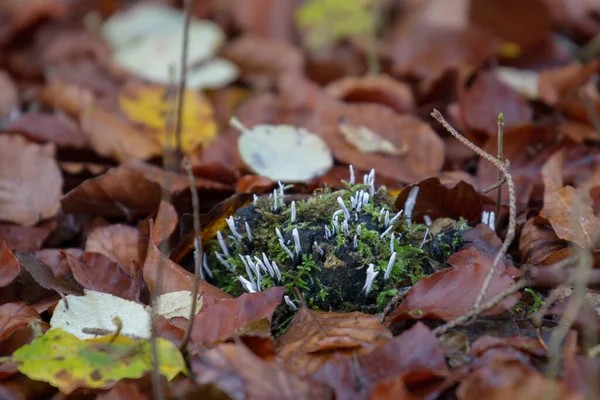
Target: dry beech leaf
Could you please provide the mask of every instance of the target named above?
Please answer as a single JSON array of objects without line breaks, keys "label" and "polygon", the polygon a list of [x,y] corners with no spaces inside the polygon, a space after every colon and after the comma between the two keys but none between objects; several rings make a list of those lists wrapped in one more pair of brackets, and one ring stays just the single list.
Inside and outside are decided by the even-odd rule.
[{"label": "dry beech leaf", "polygon": [[174,207],[169,203],[163,200],[162,199],[156,217],[156,222],[153,226],[152,236],[156,245],[169,238],[175,229],[179,221],[178,219],[178,215]]},{"label": "dry beech leaf", "polygon": [[[319,123],[319,131],[326,143],[332,150],[336,159],[344,163],[353,164],[356,168],[364,170],[376,169],[378,175],[406,182],[411,182],[434,175],[441,169],[444,159],[444,149],[443,142],[428,124],[411,115],[401,115],[387,107],[376,104],[346,104],[340,103],[332,104],[328,102],[326,107],[319,107],[316,118]],[[346,140],[340,131],[339,124],[340,119],[349,124],[356,126],[363,126],[377,133],[377,135],[393,144],[396,149],[405,149],[406,154],[402,156],[393,156],[375,153],[363,153]]]},{"label": "dry beech leaf", "polygon": [[2,250],[0,253],[0,287],[4,287],[8,285],[14,281],[20,273],[20,269],[19,262],[15,256],[11,252],[5,242],[2,245]]},{"label": "dry beech leaf", "polygon": [[22,134],[32,140],[39,142],[51,142],[60,147],[82,148],[86,146],[86,141],[83,135],[71,124],[55,115],[38,112],[27,112],[9,124],[6,130],[16,132]]},{"label": "dry beech leaf", "polygon": [[293,17],[298,3],[294,0],[234,0],[226,3],[227,11],[232,15],[237,27],[244,32],[263,37],[267,37],[289,42],[293,40],[296,34],[296,30]]},{"label": "dry beech leaf", "polygon": [[542,175],[544,183],[544,206],[539,215],[547,218],[552,226],[558,238],[570,241],[583,248],[595,248],[597,241],[600,237],[600,218],[594,215],[589,190],[575,188],[563,185],[563,176],[564,152],[561,150],[553,155],[546,163],[542,169]]},{"label": "dry beech leaf", "polygon": [[237,180],[236,186],[236,193],[249,193],[260,194],[264,193],[268,191],[275,185],[274,181],[266,177],[258,175],[246,175]]},{"label": "dry beech leaf", "polygon": [[327,399],[332,398],[331,390],[326,386],[317,382],[299,376],[281,367],[280,363],[272,362],[268,363],[255,355],[241,343],[231,344],[227,343],[205,351],[198,356],[191,357],[192,370],[196,376],[196,382],[200,384],[207,384],[211,383],[215,385],[234,399]]},{"label": "dry beech leaf", "polygon": [[314,311],[302,306],[298,311],[286,332],[275,343],[277,354],[291,370],[308,374],[315,372],[336,354],[349,355],[366,353],[383,344],[393,337],[385,326],[376,317],[358,312],[340,313]]},{"label": "dry beech leaf", "polygon": [[[452,266],[420,279],[408,292],[404,300],[391,314],[386,317],[386,323],[391,324],[397,321],[408,319],[432,318],[447,321],[453,320],[471,310],[477,298],[497,252],[501,244],[499,240],[487,225],[480,224],[470,232],[466,232],[472,237],[479,235],[482,240],[466,245],[460,250],[452,255],[446,262]],[[484,303],[514,284],[514,280],[510,275],[505,262],[501,261],[497,266],[485,296]],[[507,298],[483,315],[491,315],[496,314],[511,308],[518,302],[519,294]],[[486,237],[494,240],[489,243],[485,242]]]},{"label": "dry beech leaf", "polygon": [[551,265],[571,255],[572,251],[569,247],[569,241],[559,239],[549,221],[545,217],[537,216],[528,220],[522,229],[519,241],[519,250],[521,254],[521,258],[524,263],[538,265]]},{"label": "dry beech leaf", "polygon": [[29,28],[41,20],[48,19],[57,19],[65,16],[69,9],[69,3],[65,0],[25,0],[21,1],[10,1],[2,4],[2,8],[0,8],[0,20],[4,21],[0,27],[0,45],[5,45],[15,35],[20,32]]},{"label": "dry beech leaf", "polygon": [[372,76],[368,75],[357,77],[351,76],[345,77],[328,84],[325,88],[326,93],[341,101],[352,103],[374,103],[387,106],[400,113],[404,113],[411,112],[415,106],[413,96],[409,86],[387,75],[380,75]]},{"label": "dry beech leaf", "polygon": [[[416,398],[433,399],[453,384],[444,356],[444,352],[438,343],[434,334],[423,324],[419,322],[413,327],[366,354],[358,355],[355,360],[349,357],[337,356],[326,364],[311,377],[333,388],[337,399],[365,399],[386,398],[409,399]],[[360,377],[361,385],[356,385],[356,377]],[[413,390],[418,388],[418,398]]]},{"label": "dry beech leaf", "polygon": [[[153,230],[153,223],[150,219],[150,229],[151,235],[149,242],[148,249],[143,268],[143,276],[150,292],[153,296],[157,296],[166,293],[185,290],[192,291],[195,277],[190,273],[161,253],[156,245],[152,236]],[[232,296],[226,293],[204,281],[200,279],[199,284],[199,294],[203,296],[204,305],[208,306],[224,299],[230,299]],[[160,287],[157,287],[157,282],[159,278],[160,273]]]},{"label": "dry beech leaf", "polygon": [[[224,299],[215,304],[207,305],[194,318],[191,340],[195,345],[204,347],[239,336],[254,336],[269,337],[272,316],[275,309],[281,302],[284,291],[284,287],[274,287],[265,291],[243,294],[239,297],[231,299]],[[180,320],[171,322],[171,324],[184,330],[188,322]]]},{"label": "dry beech leaf", "polygon": [[539,79],[539,96],[542,101],[551,106],[557,105],[570,93],[583,85],[594,73],[598,72],[600,65],[600,61],[595,60],[587,64],[583,65],[579,63],[575,63],[562,67],[541,72]]},{"label": "dry beech leaf", "polygon": [[0,356],[10,356],[14,350],[30,342],[35,337],[34,326],[36,323],[43,333],[49,326],[43,321],[37,311],[21,301],[0,305],[0,347],[3,351],[0,351]]},{"label": "dry beech leaf", "polygon": [[302,73],[304,66],[304,55],[299,49],[288,42],[273,39],[250,34],[245,34],[225,45],[220,54],[235,63],[240,69],[242,77],[251,80],[255,78],[264,79],[274,79],[279,75],[285,73]]},{"label": "dry beech leaf", "polygon": [[15,225],[0,224],[0,243],[4,242],[9,249],[20,251],[36,251],[40,249],[50,234],[52,230],[47,227],[40,226],[36,227],[27,227]]},{"label": "dry beech leaf", "polygon": [[[203,241],[207,241],[215,237],[218,231],[226,228],[227,226],[225,219],[235,214],[237,210],[248,205],[253,200],[253,195],[249,193],[241,193],[232,196],[213,207],[208,213],[200,215],[200,220],[201,230],[200,234]],[[188,252],[193,251],[195,235],[190,215],[184,215],[181,219],[181,236],[180,241],[172,252],[170,256],[175,262],[179,262]]]},{"label": "dry beech leaf", "polygon": [[20,266],[25,270],[26,270],[36,283],[45,289],[49,290],[53,290],[61,294],[78,295],[82,294],[82,288],[78,282],[63,278],[64,279],[58,279],[53,275],[53,271],[48,266],[38,259],[32,254],[15,252],[14,255],[19,261]]},{"label": "dry beech leaf", "polygon": [[[74,278],[84,289],[107,293],[130,300],[139,301],[141,288],[137,278],[137,270],[130,266],[128,272],[102,254],[85,252],[79,259],[66,252],[61,253],[72,272]],[[132,264],[125,264],[129,266]]]},{"label": "dry beech leaf", "polygon": [[112,261],[123,267],[128,267],[132,262],[136,265],[142,265],[144,255],[141,251],[145,249],[141,246],[142,237],[139,230],[133,227],[122,224],[116,224],[105,226],[97,227],[90,232],[85,243],[85,251],[102,254]]},{"label": "dry beech leaf", "polygon": [[55,149],[53,144],[41,145],[29,142],[20,135],[0,135],[0,220],[13,222],[19,224],[29,226],[34,225],[43,219],[54,217],[60,208],[60,198],[62,191],[63,179],[55,159]]},{"label": "dry beech leaf", "polygon": [[474,82],[460,97],[459,103],[462,117],[467,127],[490,136],[496,136],[498,116],[502,111],[504,117],[504,123],[506,128],[525,123],[531,122],[533,115],[533,110],[525,97],[497,79],[492,72],[481,72],[476,77]]},{"label": "dry beech leaf", "polygon": [[4,71],[0,69],[0,119],[8,118],[17,108],[19,99],[17,88],[16,86],[8,74]]},{"label": "dry beech leaf", "polygon": [[61,110],[73,117],[78,117],[84,113],[84,111],[93,107],[95,102],[95,96],[91,89],[73,84],[56,80],[50,82],[42,88],[39,95],[39,99],[42,103],[50,108]]},{"label": "dry beech leaf", "polygon": [[93,149],[99,154],[107,157],[111,157],[121,162],[133,159],[138,159],[145,160],[155,156],[162,155],[163,151],[162,147],[159,142],[153,135],[151,131],[146,131],[140,128],[135,127],[104,110],[98,107],[90,107],[81,114],[79,122],[83,133],[86,137]]},{"label": "dry beech leaf", "polygon": [[121,217],[132,218],[136,216],[153,213],[157,210],[160,203],[161,188],[158,183],[148,180],[143,173],[127,166],[119,166],[96,178],[86,180],[79,186],[67,193],[61,200],[63,212],[67,214],[74,213],[89,213],[109,217]]},{"label": "dry beech leaf", "polygon": [[418,186],[419,190],[413,212],[412,220],[422,224],[424,215],[429,215],[432,220],[445,217],[457,220],[461,217],[467,220],[470,225],[474,225],[481,220],[482,210],[482,204],[481,199],[477,191],[469,184],[461,180],[453,185],[445,185],[441,183],[439,178],[432,177],[411,185],[404,187],[396,199],[394,204],[397,209],[404,209],[408,196],[413,187]]}]

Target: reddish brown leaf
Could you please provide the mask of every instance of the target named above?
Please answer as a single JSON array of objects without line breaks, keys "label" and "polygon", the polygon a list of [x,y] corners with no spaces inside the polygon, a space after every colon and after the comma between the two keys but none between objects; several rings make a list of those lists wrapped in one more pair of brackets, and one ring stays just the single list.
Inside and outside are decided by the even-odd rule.
[{"label": "reddish brown leaf", "polygon": [[192,357],[192,369],[196,376],[197,382],[201,384],[212,383],[232,398],[263,399],[320,399],[331,398],[331,391],[325,385],[303,378],[281,367],[279,363],[273,362],[269,363],[262,360],[253,354],[242,344],[223,344],[215,348],[211,349],[196,357]]},{"label": "reddish brown leaf", "polygon": [[55,216],[59,209],[60,205],[59,199],[62,194],[62,177],[55,159],[55,149],[52,144],[40,145],[29,142],[20,135],[0,135],[0,220],[8,221],[27,226],[35,225],[38,221]]},{"label": "reddish brown leaf", "polygon": [[576,394],[568,390],[564,384],[546,377],[532,368],[510,362],[499,361],[480,368],[468,375],[467,379],[462,382],[457,389],[457,399],[499,399],[520,398],[524,399],[543,398],[551,395],[561,399],[571,400],[580,399]]},{"label": "reddish brown leaf", "polygon": [[[374,167],[379,175],[405,182],[411,182],[434,175],[441,169],[444,157],[444,148],[441,140],[429,125],[410,115],[400,115],[387,107],[376,104],[341,104],[333,105],[329,103],[327,107],[320,107],[316,117],[320,126],[318,130],[338,161],[353,165],[359,169],[368,170]],[[371,130],[382,138],[388,140],[398,149],[406,149],[405,154],[396,156],[378,153],[366,153],[362,152],[344,138],[339,129],[339,124],[342,119],[347,123],[356,126],[363,126]]]},{"label": "reddish brown leaf", "polygon": [[[358,399],[379,398],[373,396],[377,393],[385,393],[404,394],[400,399],[425,398],[435,398],[446,388],[452,384],[442,348],[440,347],[434,334],[423,323],[417,323],[414,327],[375,349],[369,353],[357,356],[355,361],[351,358],[338,356],[326,364],[312,376],[316,380],[327,384],[333,388],[338,399]],[[357,379],[360,379],[360,385],[356,385]]]},{"label": "reddish brown leaf", "polygon": [[391,333],[381,324],[380,320],[370,315],[357,312],[343,313],[323,312],[310,310],[306,307],[302,307],[298,311],[285,334],[278,338],[275,344],[277,355],[285,362],[287,367],[295,371],[310,374],[316,371],[337,354],[349,356],[353,354],[364,354],[383,344],[393,337]]},{"label": "reddish brown leaf", "polygon": [[81,286],[76,282],[64,279],[59,279],[55,278],[50,268],[30,253],[23,253],[15,252],[14,256],[19,260],[20,266],[24,268],[39,285],[48,290],[54,290],[59,293],[66,294],[82,295],[83,293]]},{"label": "reddish brown leaf", "polygon": [[85,246],[85,251],[89,253],[98,253],[103,255],[113,262],[126,269],[133,263],[135,265],[142,265],[145,253],[141,253],[144,249],[141,245],[142,236],[139,230],[133,227],[121,224],[112,225],[103,226],[93,229],[88,236]]},{"label": "reddish brown leaf", "polygon": [[[195,316],[192,329],[191,340],[194,344],[203,347],[227,340],[239,336],[258,336],[265,337],[270,336],[271,319],[276,306],[280,305],[284,291],[284,287],[274,287],[265,291],[244,294],[237,298],[222,300],[215,304],[204,306],[199,314]],[[180,318],[171,321],[171,324],[183,330],[189,321]]]},{"label": "reddish brown leaf", "polygon": [[66,147],[81,148],[85,147],[86,142],[82,134],[76,130],[74,126],[65,120],[51,114],[38,112],[29,112],[24,114],[10,124],[7,128],[7,130],[22,134],[34,141],[41,142],[51,142],[60,147]]},{"label": "reddish brown leaf", "polygon": [[46,18],[55,19],[65,16],[68,11],[68,2],[64,0],[25,0],[21,1],[4,3],[0,11],[0,21],[3,21],[0,27],[0,44],[5,44],[15,35],[19,32],[28,28],[39,21]]},{"label": "reddish brown leaf", "polygon": [[[491,244],[484,239],[465,246],[459,251],[451,256],[447,261],[451,266],[419,280],[409,291],[404,300],[391,314],[386,317],[386,323],[390,324],[400,320],[411,319],[432,318],[450,321],[462,315],[471,310],[479,294],[485,278],[488,274],[500,243]],[[484,303],[514,284],[514,280],[507,269],[505,262],[500,262],[490,283],[484,299]],[[518,300],[519,294],[507,298],[502,302],[487,312],[486,315],[497,314],[513,307]],[[494,234],[487,225],[480,224],[471,232],[471,236],[480,236]]]},{"label": "reddish brown leaf", "polygon": [[[239,209],[247,205],[252,201],[253,195],[249,193],[241,193],[230,197],[217,205],[207,213],[200,215],[201,237],[205,241],[214,238],[219,230],[223,230],[227,225],[225,219],[234,214]],[[186,219],[182,217],[181,240],[171,254],[171,258],[176,262],[180,261],[187,253],[193,249],[195,235],[191,221],[191,216],[188,215]]]},{"label": "reddish brown leaf", "polygon": [[246,34],[230,42],[222,51],[222,55],[234,62],[240,68],[242,77],[255,83],[264,86],[269,83],[279,75],[285,73],[302,73],[304,66],[304,56],[300,49],[287,42],[281,41],[275,39]]},{"label": "reddish brown leaf", "polygon": [[[548,39],[551,34],[551,19],[546,0],[531,0],[524,2],[517,0],[482,0],[469,2],[469,20],[493,33],[507,42],[513,43],[519,46],[521,52],[527,51],[536,45]],[[506,23],[507,19],[511,20],[510,24]]]},{"label": "reddish brown leaf", "polygon": [[396,199],[394,204],[397,209],[404,209],[404,206],[410,192],[414,186],[418,186],[419,190],[413,212],[412,220],[422,223],[424,215],[429,215],[432,220],[444,217],[452,218],[457,220],[461,217],[465,218],[470,225],[474,225],[481,220],[482,210],[482,203],[479,195],[475,189],[468,183],[461,181],[452,186],[446,186],[442,184],[438,178],[432,177],[411,185],[404,187]]},{"label": "reddish brown leaf", "polygon": [[[166,293],[185,290],[191,291],[193,287],[194,275],[190,273],[161,253],[155,244],[151,234],[148,246],[148,249],[143,268],[143,276],[147,286],[153,296],[157,296]],[[203,298],[204,306],[208,306],[224,299],[229,299],[233,297],[226,293],[202,280],[199,280],[199,293]],[[152,220],[150,226],[150,232],[152,232]],[[160,286],[156,285],[160,282]]]},{"label": "reddish brown leaf", "polygon": [[12,80],[8,74],[0,69],[0,118],[5,118],[9,117],[14,110],[18,107],[18,103],[19,99],[18,96],[17,88]]},{"label": "reddish brown leaf", "polygon": [[597,357],[593,358],[577,353],[577,332],[571,331],[567,337],[563,350],[564,364],[564,381],[568,389],[579,393],[579,395],[586,399],[600,398],[600,388],[597,377],[600,372],[600,359]]},{"label": "reddish brown leaf", "polygon": [[22,302],[4,304],[0,306],[0,356],[10,356],[14,350],[25,344],[30,342],[34,337],[34,333],[31,324],[37,322],[44,332],[49,326],[41,320],[40,316],[36,310],[28,306]]},{"label": "reddish brown leaf", "polygon": [[540,265],[551,265],[569,256],[572,252],[567,241],[559,239],[553,229],[552,226],[546,218],[538,216],[530,219],[526,222],[522,230],[519,241],[519,250],[521,253],[522,261],[525,263]]},{"label": "reddish brown leaf", "polygon": [[76,281],[85,289],[108,293],[128,300],[139,301],[140,297],[140,284],[137,279],[137,271],[131,267],[129,275],[118,265],[102,254],[88,252],[84,253],[81,259],[76,258],[68,253],[64,251],[62,254],[65,258],[69,266]]},{"label": "reddish brown leaf", "polygon": [[498,80],[492,72],[480,72],[472,84],[460,97],[460,109],[462,117],[467,127],[490,136],[497,136],[498,114],[503,112],[505,128],[509,128],[521,124],[531,122],[533,115],[533,111],[526,98],[516,91]]},{"label": "reddish brown leaf", "polygon": [[174,207],[169,203],[163,200],[162,199],[156,217],[156,222],[153,226],[152,236],[156,245],[169,238],[175,229],[179,221],[177,213]]},{"label": "reddish brown leaf", "polygon": [[61,201],[63,213],[92,213],[96,215],[111,217],[120,217],[133,218],[137,216],[155,212],[160,204],[161,188],[159,184],[148,179],[140,172],[127,166],[119,166],[96,178],[87,180],[64,196]]},{"label": "reddish brown leaf", "polygon": [[72,276],[71,270],[63,254],[65,252],[66,252],[78,259],[82,258],[84,251],[80,249],[70,248],[65,249],[44,249],[36,252],[35,257],[48,266],[52,271],[55,278],[60,279],[64,279],[66,276],[69,279],[74,279]]},{"label": "reddish brown leaf", "polygon": [[394,79],[386,75],[378,75],[374,76],[369,75],[357,77],[346,77],[331,83],[325,88],[325,92],[337,99],[342,101],[356,103],[374,103],[387,106],[393,109],[399,113],[407,113],[413,111],[415,106],[413,96],[410,87],[404,83]]},{"label": "reddish brown leaf", "polygon": [[0,243],[4,241],[9,249],[19,251],[35,251],[41,248],[43,243],[51,232],[51,230],[46,227],[27,227],[15,225],[0,224]]},{"label": "reddish brown leaf", "polygon": [[293,19],[296,6],[295,0],[233,0],[228,3],[228,8],[232,15],[238,27],[245,32],[263,37],[268,37],[278,39],[283,41],[292,40],[295,30],[295,24]]},{"label": "reddish brown leaf", "polygon": [[7,243],[3,243],[1,252],[0,253],[0,287],[4,287],[8,285],[13,282],[20,273],[20,269],[19,262],[16,257],[12,254],[6,244]]},{"label": "reddish brown leaf", "polygon": [[252,193],[261,194],[266,192],[275,185],[275,182],[268,178],[263,176],[255,175],[245,175],[238,180],[236,186],[236,193]]},{"label": "reddish brown leaf", "polygon": [[554,154],[546,163],[542,169],[542,173],[544,184],[544,206],[539,215],[547,218],[552,226],[558,238],[570,241],[583,248],[595,248],[597,240],[600,236],[600,218],[595,217],[589,192],[584,189],[576,189],[570,186],[563,186],[562,172],[564,161],[564,152],[560,151]]},{"label": "reddish brown leaf", "polygon": [[593,74],[597,72],[600,66],[600,62],[595,60],[585,65],[582,65],[578,63],[574,63],[567,66],[541,72],[538,86],[540,99],[550,106],[556,105],[570,93],[583,85]]},{"label": "reddish brown leaf", "polygon": [[95,102],[95,98],[94,94],[90,89],[80,86],[59,81],[51,81],[40,91],[39,100],[48,107],[61,110],[74,117],[78,117],[87,109],[91,108]]}]

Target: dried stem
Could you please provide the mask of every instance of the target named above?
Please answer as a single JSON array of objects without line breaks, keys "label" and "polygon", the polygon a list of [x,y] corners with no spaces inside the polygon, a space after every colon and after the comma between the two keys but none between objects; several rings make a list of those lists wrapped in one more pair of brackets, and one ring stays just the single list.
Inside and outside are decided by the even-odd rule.
[{"label": "dried stem", "polygon": [[180,65],[180,77],[178,93],[178,97],[177,118],[175,124],[176,146],[177,156],[177,165],[179,165],[179,160],[182,155],[182,145],[181,141],[184,103],[186,87],[187,69],[188,50],[189,44],[189,32],[192,0],[184,0],[184,14],[183,37]]},{"label": "dried stem", "polygon": [[509,222],[507,234],[501,247],[497,254],[489,271],[484,281],[477,299],[474,305],[474,315],[479,314],[478,310],[485,296],[490,283],[498,265],[507,252],[509,247],[515,236],[516,226],[516,205],[514,181],[510,172],[510,163],[508,159],[504,162],[494,157],[468,140],[458,132],[447,122],[439,111],[434,109],[431,115],[451,134],[458,140],[473,151],[493,164],[503,175],[506,179],[509,191]]},{"label": "dried stem", "polygon": [[194,255],[195,274],[194,283],[192,294],[192,303],[190,311],[189,321],[180,347],[181,352],[185,354],[190,337],[193,325],[194,317],[196,313],[197,299],[199,289],[200,273],[202,260],[204,255],[202,241],[200,234],[199,200],[195,185],[195,180],[189,160],[184,156],[184,164],[189,180],[190,190],[192,195],[193,217],[194,234],[195,236],[194,244],[195,248]]},{"label": "dried stem", "polygon": [[[503,161],[503,142],[504,122],[504,118],[503,113],[500,113],[498,119],[498,135],[497,133],[498,140],[498,145],[497,158],[499,161]],[[497,194],[497,198],[495,218],[496,218],[494,226],[498,227],[499,220],[502,200],[502,190],[498,190]],[[499,171],[498,176],[498,182],[501,182],[499,188],[500,188],[506,179],[502,171]]]}]

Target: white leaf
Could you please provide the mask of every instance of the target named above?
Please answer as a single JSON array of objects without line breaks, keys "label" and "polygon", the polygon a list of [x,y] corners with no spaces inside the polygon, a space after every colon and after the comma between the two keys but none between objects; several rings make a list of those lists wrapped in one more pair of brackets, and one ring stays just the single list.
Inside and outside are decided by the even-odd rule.
[{"label": "white leaf", "polygon": [[278,180],[286,182],[306,182],[316,177],[324,175],[333,165],[333,157],[325,142],[317,135],[304,129],[288,125],[258,125],[250,129],[244,129],[238,141],[238,146],[242,159],[256,173],[274,180]]},{"label": "white leaf", "polygon": [[[192,293],[189,291],[175,291],[177,292],[172,292],[161,295],[156,298],[156,310],[157,314],[161,315],[168,319],[175,317],[182,317],[189,319],[190,312],[192,304]],[[196,305],[195,314],[199,313],[202,307],[203,303],[202,297],[198,295]]]},{"label": "white leaf", "polygon": [[118,329],[112,319],[118,317],[122,324],[121,335],[142,338],[151,338],[151,321],[149,308],[135,302],[127,300],[105,293],[88,290],[84,290],[84,296],[78,296],[70,295],[66,296],[68,303],[68,309],[63,298],[58,302],[50,322],[51,328],[60,328],[82,339],[91,339],[99,335],[85,332],[83,331],[114,332]]},{"label": "white leaf", "polygon": [[508,67],[500,67],[496,69],[495,75],[500,81],[509,86],[531,100],[535,100],[539,98],[539,73],[531,70],[520,70]]}]

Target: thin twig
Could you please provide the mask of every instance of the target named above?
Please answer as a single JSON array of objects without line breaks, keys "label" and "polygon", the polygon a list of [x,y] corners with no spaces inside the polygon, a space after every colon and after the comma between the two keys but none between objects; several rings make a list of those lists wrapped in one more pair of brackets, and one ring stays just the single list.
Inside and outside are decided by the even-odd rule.
[{"label": "thin twig", "polygon": [[531,283],[526,279],[522,279],[504,291],[494,297],[489,301],[477,309],[473,308],[472,310],[461,316],[433,330],[434,334],[441,335],[453,328],[461,325],[480,314],[494,307],[510,295],[523,289]]},{"label": "thin twig", "polygon": [[[503,113],[500,113],[498,117],[498,132],[497,136],[498,144],[497,159],[501,161],[503,160],[503,142],[504,122],[504,118]],[[502,198],[502,190],[498,190],[497,195],[496,211],[495,218],[496,218],[494,227],[497,227],[499,222],[501,206]],[[502,183],[505,179],[504,174],[499,170],[498,177],[498,181]],[[500,188],[502,184],[498,187]]]},{"label": "thin twig", "polygon": [[189,321],[180,347],[181,352],[185,354],[192,330],[194,318],[196,313],[197,299],[199,289],[200,273],[203,256],[203,246],[200,234],[199,200],[195,185],[195,180],[190,163],[187,157],[184,157],[183,162],[188,175],[191,194],[192,194],[193,218],[194,233],[195,237],[194,244],[195,248],[194,255],[195,272],[194,283],[192,294],[192,303],[190,311]]},{"label": "thin twig", "polygon": [[182,144],[181,139],[182,133],[183,113],[186,88],[187,68],[188,51],[189,43],[189,29],[190,25],[192,0],[184,0],[184,14],[183,37],[180,65],[180,77],[178,95],[178,112],[175,127],[176,141],[177,161],[179,166],[179,160],[182,155]]},{"label": "thin twig", "polygon": [[491,267],[486,277],[474,306],[475,315],[478,315],[477,310],[480,306],[485,296],[493,276],[499,263],[506,253],[515,236],[516,226],[516,205],[514,181],[510,172],[510,163],[508,159],[504,162],[494,157],[468,140],[458,132],[447,122],[439,111],[434,109],[431,115],[451,134],[458,140],[473,151],[493,164],[499,170],[500,170],[506,179],[509,191],[509,223],[507,233],[503,243],[495,258]]}]

